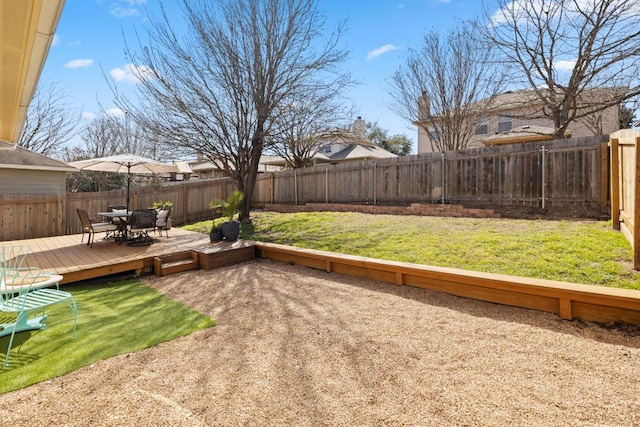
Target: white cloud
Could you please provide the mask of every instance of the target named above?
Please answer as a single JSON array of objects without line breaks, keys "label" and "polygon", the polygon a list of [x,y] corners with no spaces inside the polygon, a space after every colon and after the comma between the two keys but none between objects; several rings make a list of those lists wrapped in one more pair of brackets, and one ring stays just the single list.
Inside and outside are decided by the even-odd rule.
[{"label": "white cloud", "polygon": [[151,69],[146,66],[140,66],[138,67],[133,64],[127,64],[121,68],[115,68],[110,71],[110,75],[115,81],[136,84],[143,80],[151,79],[153,77],[153,73]]},{"label": "white cloud", "polygon": [[559,60],[554,63],[554,68],[558,70],[566,70],[570,71],[573,70],[574,66],[575,66],[576,62],[574,59],[573,61],[567,60]]},{"label": "white cloud", "polygon": [[383,46],[378,48],[371,51],[367,54],[366,60],[369,61],[386,53],[392,51],[400,49],[400,48],[392,44],[387,44]]},{"label": "white cloud", "polygon": [[105,112],[107,116],[118,118],[124,118],[125,116],[125,111],[119,108],[115,107],[113,108],[107,109]]},{"label": "white cloud", "polygon": [[81,114],[81,118],[84,119],[91,121],[95,119],[96,118],[96,114],[91,112],[85,111],[84,110]]},{"label": "white cloud", "polygon": [[52,41],[52,46],[58,46],[60,42],[60,39],[56,32],[54,33]]},{"label": "white cloud", "polygon": [[92,59],[76,59],[66,63],[64,66],[66,68],[76,69],[79,68],[85,68],[90,66],[94,63]]},{"label": "white cloud", "polygon": [[122,18],[136,16],[142,15],[138,7],[144,6],[147,0],[124,0],[115,2],[110,5],[110,13],[118,18]]}]

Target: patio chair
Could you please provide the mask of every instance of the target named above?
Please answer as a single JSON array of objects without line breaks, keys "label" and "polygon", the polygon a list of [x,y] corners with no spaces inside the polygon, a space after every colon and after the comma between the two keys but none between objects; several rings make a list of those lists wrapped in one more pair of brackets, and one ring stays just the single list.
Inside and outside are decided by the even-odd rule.
[{"label": "patio chair", "polygon": [[77,210],[82,226],[82,235],[81,244],[83,241],[85,233],[88,233],[88,240],[87,245],[93,246],[93,240],[95,240],[95,233],[106,232],[105,238],[109,237],[110,234],[115,232],[119,228],[116,224],[105,222],[101,222],[95,223],[91,221],[88,214],[84,209],[78,208]]},{"label": "patio chair", "polygon": [[[0,336],[10,335],[4,366],[8,366],[10,354],[16,332],[37,329],[46,329],[45,319],[49,316],[44,312],[49,305],[64,303],[70,307],[74,316],[73,339],[76,339],[77,311],[77,305],[72,295],[59,289],[59,283],[63,276],[52,273],[47,273],[36,267],[27,267],[25,260],[30,248],[22,245],[2,247],[0,262],[0,312],[16,314],[16,322],[0,324]],[[55,285],[55,289],[49,288]]]},{"label": "patio chair", "polygon": [[165,210],[158,210],[155,226],[157,227],[155,228],[160,234],[161,237],[164,230],[168,239],[168,231],[171,227],[170,216],[172,208],[170,207]]},{"label": "patio chair", "polygon": [[148,233],[155,230],[156,224],[157,213],[155,209],[139,209],[133,211],[130,219],[129,232],[134,236],[129,243],[129,245],[148,245],[154,243],[153,238]]}]

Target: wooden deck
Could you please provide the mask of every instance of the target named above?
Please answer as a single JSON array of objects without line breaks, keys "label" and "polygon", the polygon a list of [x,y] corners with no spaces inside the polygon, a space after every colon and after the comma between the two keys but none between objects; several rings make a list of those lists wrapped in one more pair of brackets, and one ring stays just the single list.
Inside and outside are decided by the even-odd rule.
[{"label": "wooden deck", "polygon": [[[127,272],[154,272],[154,261],[156,257],[163,257],[183,253],[196,252],[201,258],[206,255],[213,257],[217,254],[221,258],[235,252],[241,251],[245,253],[253,248],[253,243],[241,241],[211,243],[208,235],[177,229],[171,229],[168,237],[155,236],[156,243],[146,246],[131,246],[97,238],[92,247],[86,245],[87,235],[81,244],[81,234],[4,242],[0,242],[0,246],[18,244],[26,244],[32,249],[27,261],[29,266],[37,266],[47,271],[52,271],[63,276],[62,285]],[[243,259],[233,260],[237,262]]]}]

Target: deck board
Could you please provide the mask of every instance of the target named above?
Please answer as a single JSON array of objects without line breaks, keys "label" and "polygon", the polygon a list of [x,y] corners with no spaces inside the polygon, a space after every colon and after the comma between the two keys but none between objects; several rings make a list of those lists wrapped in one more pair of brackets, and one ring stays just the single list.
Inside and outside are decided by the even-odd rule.
[{"label": "deck board", "polygon": [[0,246],[19,244],[27,245],[32,249],[26,261],[29,266],[36,266],[48,271],[52,271],[63,276],[62,284],[92,279],[111,274],[140,269],[143,266],[153,265],[153,258],[182,252],[195,251],[224,251],[236,248],[243,243],[235,242],[230,243],[224,242],[211,243],[208,235],[177,229],[172,229],[169,238],[165,236],[154,235],[155,244],[145,246],[130,246],[98,237],[91,248],[86,243],[86,236],[82,243],[80,234],[22,240],[7,242],[0,242]]}]

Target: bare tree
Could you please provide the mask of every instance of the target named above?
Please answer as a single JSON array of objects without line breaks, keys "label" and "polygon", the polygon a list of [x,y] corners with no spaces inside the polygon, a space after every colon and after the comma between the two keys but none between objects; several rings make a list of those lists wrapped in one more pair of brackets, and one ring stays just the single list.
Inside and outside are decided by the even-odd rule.
[{"label": "bare tree", "polygon": [[[276,113],[286,107],[297,94],[309,93],[308,88],[315,87],[322,91],[345,84],[349,78],[337,68],[346,59],[346,52],[337,47],[344,27],[340,26],[324,39],[322,30],[326,20],[325,15],[319,11],[315,0],[226,0],[215,2],[200,0],[183,0],[181,4],[187,24],[184,34],[176,33],[175,17],[168,17],[163,9],[161,19],[151,19],[147,43],[139,39],[140,49],[138,53],[126,50],[131,62],[140,73],[139,105],[121,98],[116,101],[141,127],[176,147],[192,153],[199,152],[223,169],[245,195],[241,209],[241,218],[248,218],[250,201],[254,190],[259,160],[274,125]],[[301,102],[314,101],[302,98]]]},{"label": "bare tree", "polygon": [[[274,112],[274,118],[268,138],[268,150],[284,159],[289,168],[300,168],[314,165],[314,156],[323,149],[329,141],[326,137],[337,132],[345,133],[339,130],[347,127],[347,123],[353,115],[353,109],[340,102],[343,85],[339,84],[326,90],[315,87],[307,88],[310,92],[306,94],[299,94],[293,97],[290,102],[278,107]],[[344,83],[349,83],[345,79]]]},{"label": "bare tree", "polygon": [[76,131],[80,118],[80,114],[70,108],[67,100],[69,96],[54,83],[49,83],[48,86],[38,86],[32,100],[29,105],[23,130],[17,144],[24,148],[46,155],[54,155],[59,152],[65,143],[69,141],[76,135]]},{"label": "bare tree", "polygon": [[[486,25],[478,28],[500,50],[503,61],[515,71],[511,80],[514,85],[530,87],[535,99],[542,102],[543,106],[539,111],[528,114],[528,118],[547,118],[553,121],[556,137],[562,137],[571,122],[590,116],[597,119],[598,112],[621,103],[640,94],[640,26],[640,8],[637,0],[497,0],[498,12],[490,13],[485,6]],[[593,90],[600,92],[595,97]]]},{"label": "bare tree", "polygon": [[434,30],[425,35],[422,45],[419,50],[411,50],[404,65],[395,72],[390,82],[389,92],[392,97],[391,109],[402,118],[415,124],[424,130],[429,137],[433,151],[461,150],[467,147],[477,124],[494,96],[501,90],[503,83],[502,71],[492,63],[493,50],[474,39],[472,32],[473,24],[466,22],[458,25],[445,36]]},{"label": "bare tree", "polygon": [[[107,115],[103,115],[88,122],[80,133],[82,139],[84,143],[83,147],[77,146],[64,149],[64,160],[68,162],[92,158],[103,157],[123,153],[123,146],[119,121]],[[79,191],[104,191],[122,186],[122,175],[103,172],[83,171],[67,177],[67,190],[72,192]]]}]

